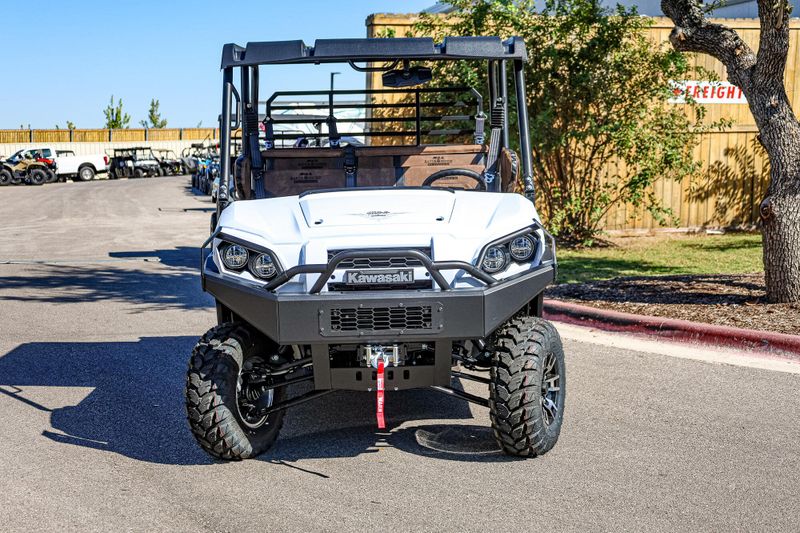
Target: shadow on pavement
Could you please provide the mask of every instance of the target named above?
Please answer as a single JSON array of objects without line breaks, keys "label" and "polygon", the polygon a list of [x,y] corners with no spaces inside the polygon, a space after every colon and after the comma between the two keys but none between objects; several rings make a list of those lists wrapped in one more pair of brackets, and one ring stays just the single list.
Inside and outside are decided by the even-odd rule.
[{"label": "shadow on pavement", "polygon": [[175,309],[195,309],[213,306],[213,299],[200,290],[200,277],[196,271],[186,271],[187,268],[199,269],[200,253],[197,247],[180,247],[176,249],[147,251],[113,252],[111,257],[121,259],[142,258],[142,265],[147,265],[146,258],[157,258],[164,266],[177,268],[160,268],[156,262],[150,267],[139,266],[135,263],[127,263],[123,266],[116,266],[112,263],[71,264],[67,263],[37,264],[25,267],[22,274],[0,276],[0,301],[64,303],[81,303],[111,300],[141,304],[148,310]]},{"label": "shadow on pavement", "polygon": [[[50,428],[44,429],[43,435],[60,443],[117,453],[137,460],[161,464],[186,465],[209,464],[213,462],[196,444],[186,423],[183,396],[186,365],[196,337],[178,336],[145,338],[132,342],[39,342],[22,344],[0,358],[0,398],[13,398],[36,410],[50,412]],[[288,410],[282,435],[275,447],[262,457],[264,461],[300,468],[286,463],[307,458],[353,457],[389,446],[412,453],[454,460],[487,461],[510,460],[499,455],[487,428],[475,425],[441,424],[442,420],[468,421],[473,417],[466,403],[428,390],[387,393],[387,425],[396,428],[405,421],[414,426],[384,433],[375,430],[374,396],[368,393],[338,392],[321,401],[310,402]],[[93,389],[78,405],[56,408],[41,404],[26,388],[33,387],[84,387]],[[426,420],[437,420],[436,424],[427,424]]]},{"label": "shadow on pavement", "polygon": [[198,247],[179,246],[178,248],[155,250],[127,251],[112,252],[108,253],[111,258],[128,259],[155,259],[159,262],[168,266],[193,268],[199,270],[200,262],[200,251]]}]

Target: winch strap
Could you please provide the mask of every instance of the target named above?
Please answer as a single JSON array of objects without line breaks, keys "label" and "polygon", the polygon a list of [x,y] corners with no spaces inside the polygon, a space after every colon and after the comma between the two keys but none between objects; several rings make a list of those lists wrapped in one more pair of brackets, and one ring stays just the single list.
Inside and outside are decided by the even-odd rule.
[{"label": "winch strap", "polygon": [[377,374],[377,384],[376,388],[377,394],[377,403],[376,410],[377,424],[379,429],[385,429],[384,406],[385,408],[385,365],[383,359],[378,359]]}]

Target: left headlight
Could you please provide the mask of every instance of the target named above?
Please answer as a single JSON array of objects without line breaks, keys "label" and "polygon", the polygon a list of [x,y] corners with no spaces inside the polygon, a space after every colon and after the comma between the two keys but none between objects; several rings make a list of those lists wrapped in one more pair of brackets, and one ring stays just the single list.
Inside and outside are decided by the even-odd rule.
[{"label": "left headlight", "polygon": [[478,264],[482,270],[490,274],[494,274],[505,270],[512,262],[521,263],[528,263],[536,257],[537,247],[539,240],[533,228],[507,236],[488,244],[481,253]]}]

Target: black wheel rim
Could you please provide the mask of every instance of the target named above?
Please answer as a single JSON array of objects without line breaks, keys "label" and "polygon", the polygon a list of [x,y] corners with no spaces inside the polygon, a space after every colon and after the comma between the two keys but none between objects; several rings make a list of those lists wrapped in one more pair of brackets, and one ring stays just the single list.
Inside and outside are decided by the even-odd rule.
[{"label": "black wheel rim", "polygon": [[549,353],[545,358],[543,368],[542,377],[541,396],[540,400],[542,413],[545,424],[549,426],[555,422],[559,416],[559,410],[561,391],[561,378],[559,366],[556,357],[553,353]]},{"label": "black wheel rim", "polygon": [[272,385],[272,379],[267,380],[263,379],[263,374],[253,371],[241,371],[237,380],[236,400],[238,413],[241,420],[244,425],[252,429],[256,429],[266,424],[268,420],[269,415],[261,415],[257,413],[254,405],[264,394],[268,395],[268,402],[266,406],[269,407],[274,403],[274,389],[269,389]]}]

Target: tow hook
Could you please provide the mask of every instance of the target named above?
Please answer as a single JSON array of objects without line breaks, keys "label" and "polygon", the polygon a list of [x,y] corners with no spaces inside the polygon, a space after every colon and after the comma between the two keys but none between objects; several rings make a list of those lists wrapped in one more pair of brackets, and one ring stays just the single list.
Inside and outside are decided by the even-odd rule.
[{"label": "tow hook", "polygon": [[385,429],[385,419],[384,415],[385,403],[385,367],[383,358],[382,357],[377,360],[377,376],[376,380],[377,384],[376,389],[376,414],[378,429]]},{"label": "tow hook", "polygon": [[364,346],[364,355],[366,364],[376,369],[376,414],[377,424],[379,429],[385,429],[385,366],[397,366],[399,363],[399,349],[396,344],[391,346],[373,345]]}]

